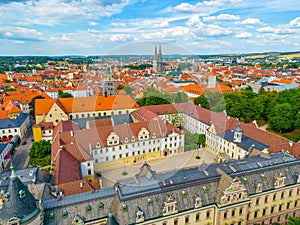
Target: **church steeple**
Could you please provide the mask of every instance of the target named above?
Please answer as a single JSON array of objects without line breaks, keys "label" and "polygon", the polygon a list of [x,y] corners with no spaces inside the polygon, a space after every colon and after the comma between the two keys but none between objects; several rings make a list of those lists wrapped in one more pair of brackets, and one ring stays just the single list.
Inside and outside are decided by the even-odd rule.
[{"label": "church steeple", "polygon": [[158,53],[157,50],[157,46],[155,46],[155,48],[153,60],[153,70],[157,72],[163,70],[163,60],[161,46],[160,44],[158,47]]}]

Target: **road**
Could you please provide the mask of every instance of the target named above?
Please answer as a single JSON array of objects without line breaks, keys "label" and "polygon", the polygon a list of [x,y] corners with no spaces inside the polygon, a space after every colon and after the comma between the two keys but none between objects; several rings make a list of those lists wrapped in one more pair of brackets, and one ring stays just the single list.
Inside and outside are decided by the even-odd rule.
[{"label": "road", "polygon": [[[12,161],[14,166],[16,170],[20,169],[27,168],[29,161],[29,155],[30,148],[32,144],[33,133],[32,132],[31,125],[26,135],[26,138],[22,140],[19,146],[17,146],[13,156],[12,157]],[[26,143],[26,145],[22,145],[22,143],[25,139]]]}]

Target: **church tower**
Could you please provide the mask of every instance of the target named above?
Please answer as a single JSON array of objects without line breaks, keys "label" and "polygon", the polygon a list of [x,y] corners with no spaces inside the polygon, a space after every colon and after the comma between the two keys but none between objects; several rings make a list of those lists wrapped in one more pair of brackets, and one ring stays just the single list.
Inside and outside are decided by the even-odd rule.
[{"label": "church tower", "polygon": [[27,186],[23,184],[15,173],[14,168],[11,160],[11,171],[10,182],[8,187],[6,193],[2,192],[1,197],[3,202],[2,207],[0,210],[0,224],[27,225],[31,224],[32,225],[43,225],[43,213],[40,206],[38,202],[28,190]]},{"label": "church tower", "polygon": [[106,72],[104,80],[103,78],[102,87],[102,93],[104,97],[108,96],[117,95],[117,91],[116,82],[111,73],[110,74],[110,69],[111,68],[107,67],[107,71]]},{"label": "church tower", "polygon": [[163,69],[163,58],[162,54],[161,45],[159,45],[158,53],[157,51],[157,46],[155,46],[154,56],[153,61],[153,69],[155,72],[162,71]]}]

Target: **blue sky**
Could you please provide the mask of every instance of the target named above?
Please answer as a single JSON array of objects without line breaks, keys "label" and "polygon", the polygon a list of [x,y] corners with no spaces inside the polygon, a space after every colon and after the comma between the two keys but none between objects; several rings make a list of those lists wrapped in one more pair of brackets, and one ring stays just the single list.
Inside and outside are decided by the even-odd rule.
[{"label": "blue sky", "polygon": [[0,55],[67,55],[71,54],[80,55],[131,54],[153,54],[155,44],[162,44],[163,54],[210,54],[243,53],[275,51],[300,51],[300,4],[293,0],[216,0],[194,1],[166,0],[144,0],[140,1],[134,0],[0,0]]}]

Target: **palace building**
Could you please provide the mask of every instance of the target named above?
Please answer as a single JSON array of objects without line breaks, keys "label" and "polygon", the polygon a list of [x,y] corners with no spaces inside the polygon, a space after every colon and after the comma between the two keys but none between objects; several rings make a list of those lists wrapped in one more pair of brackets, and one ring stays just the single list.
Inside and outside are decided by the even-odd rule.
[{"label": "palace building", "polygon": [[131,178],[120,180],[112,187],[70,196],[62,196],[59,201],[55,199],[44,200],[45,224],[61,225],[78,224],[140,224],[163,225],[199,224],[210,225],[224,225],[229,224],[244,225],[286,223],[289,216],[295,217],[300,215],[300,162],[285,151],[272,154],[266,154],[254,149],[245,159],[230,161],[223,163],[188,168],[184,168],[178,171],[170,171],[156,174],[146,162],[142,165],[138,174]]}]

